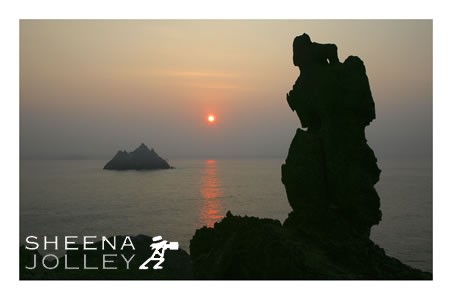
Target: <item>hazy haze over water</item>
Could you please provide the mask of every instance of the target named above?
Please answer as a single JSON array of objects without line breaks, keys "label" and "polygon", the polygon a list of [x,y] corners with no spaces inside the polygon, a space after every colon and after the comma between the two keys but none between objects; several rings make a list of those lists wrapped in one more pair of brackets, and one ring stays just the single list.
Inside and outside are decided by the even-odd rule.
[{"label": "hazy haze over water", "polygon": [[[51,21],[23,20],[20,24],[20,120],[21,156],[28,158],[110,157],[118,149],[132,150],[142,142],[156,149],[164,158],[195,157],[199,158],[285,156],[299,122],[296,116],[286,104],[285,95],[290,90],[298,75],[298,69],[292,65],[292,42],[295,36],[307,32],[315,42],[337,44],[341,62],[349,55],[358,55],[365,63],[376,105],[377,119],[366,129],[369,142],[378,157],[410,157],[431,159],[432,141],[432,20],[379,21],[366,20],[346,21],[289,21],[139,21],[55,20]],[[208,113],[216,113],[218,122],[215,126],[207,126],[205,121]]]}]

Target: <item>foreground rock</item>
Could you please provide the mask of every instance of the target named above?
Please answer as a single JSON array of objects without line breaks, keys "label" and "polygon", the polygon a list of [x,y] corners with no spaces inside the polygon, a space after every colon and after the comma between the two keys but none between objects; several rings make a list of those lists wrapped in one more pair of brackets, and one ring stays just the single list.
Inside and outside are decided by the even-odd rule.
[{"label": "foreground rock", "polygon": [[248,217],[236,217],[230,214],[213,228],[204,228],[197,230],[190,244],[190,248],[195,278],[210,279],[432,279],[432,274],[414,269],[389,256],[369,239],[371,228],[381,221],[380,199],[374,187],[380,176],[377,160],[365,137],[365,128],[375,117],[375,107],[364,64],[357,56],[349,56],[343,64],[338,60],[336,45],[313,43],[307,33],[295,38],[293,45],[293,62],[300,70],[300,75],[286,98],[290,108],[297,113],[303,129],[298,129],[291,143],[286,161],[282,166],[282,179],[292,211],[282,226],[277,220]]},{"label": "foreground rock", "polygon": [[387,256],[384,250],[376,245],[370,240],[343,235],[337,236],[335,231],[321,233],[317,232],[297,230],[283,225],[276,220],[234,216],[228,212],[227,216],[212,228],[205,227],[196,231],[190,245],[194,276],[199,279],[432,279],[431,273],[420,271],[404,264],[394,258]]},{"label": "foreground rock", "polygon": [[[83,250],[81,245],[70,245],[81,249],[79,250],[70,250],[66,251],[67,259],[63,256],[59,257],[59,263],[58,267],[52,270],[46,269],[42,265],[38,264],[34,270],[29,270],[25,267],[32,267],[34,263],[34,255],[37,256],[38,261],[42,261],[42,255],[36,251],[26,250],[24,246],[20,246],[20,279],[24,280],[49,279],[55,280],[64,279],[82,279],[86,280],[109,279],[192,279],[192,269],[190,257],[187,252],[181,249],[169,251],[165,251],[165,260],[162,265],[164,269],[154,270],[151,263],[148,270],[140,270],[139,266],[151,256],[152,252],[150,248],[152,241],[151,237],[143,235],[131,237],[135,250],[125,246],[121,251],[119,247],[115,250],[108,249],[102,250],[101,241],[97,242],[89,246],[99,250]],[[103,269],[104,258],[104,254],[110,255],[107,260],[112,262],[108,262],[105,266],[117,268],[115,269]],[[117,245],[122,245],[125,238],[124,236],[117,236],[116,241]],[[124,255],[130,262],[128,268],[125,261],[120,255]],[[77,267],[80,269],[69,269],[64,266],[66,261],[69,268]],[[99,269],[84,269],[84,265],[91,268],[96,267]],[[48,266],[55,266],[54,262],[49,261]],[[108,240],[113,241],[111,236]]]},{"label": "foreground rock", "polygon": [[104,169],[113,170],[141,170],[164,169],[169,169],[172,167],[154,151],[154,149],[149,150],[149,149],[146,145],[142,143],[138,148],[133,151],[129,153],[125,151],[119,151],[104,167]]}]

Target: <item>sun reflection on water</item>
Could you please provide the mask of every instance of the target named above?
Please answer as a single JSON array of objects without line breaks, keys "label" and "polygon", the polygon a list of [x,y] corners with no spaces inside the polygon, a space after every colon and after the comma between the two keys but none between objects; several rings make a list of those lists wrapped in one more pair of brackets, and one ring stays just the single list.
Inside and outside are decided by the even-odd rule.
[{"label": "sun reflection on water", "polygon": [[222,212],[221,198],[223,195],[223,186],[221,180],[218,176],[218,162],[214,160],[206,160],[202,173],[201,180],[200,191],[202,198],[202,203],[200,213],[200,222],[202,226],[206,226],[211,227],[223,217]]}]

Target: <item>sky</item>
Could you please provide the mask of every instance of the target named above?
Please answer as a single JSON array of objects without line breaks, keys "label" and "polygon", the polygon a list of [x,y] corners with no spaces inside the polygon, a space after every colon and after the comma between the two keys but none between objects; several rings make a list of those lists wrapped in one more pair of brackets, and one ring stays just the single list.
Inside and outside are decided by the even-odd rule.
[{"label": "sky", "polygon": [[[307,32],[316,43],[336,43],[341,62],[351,55],[358,55],[365,63],[376,108],[377,118],[366,129],[367,138],[377,157],[431,159],[432,151],[432,21],[428,20],[340,20],[261,20],[257,21],[179,20],[20,20],[20,142],[21,158],[110,158],[119,150],[134,150],[142,141],[165,158],[285,157],[291,141],[300,122],[286,103],[286,93],[291,89],[300,71],[292,63],[292,41],[298,35]],[[216,124],[208,124],[207,117],[210,113],[216,116]]]}]

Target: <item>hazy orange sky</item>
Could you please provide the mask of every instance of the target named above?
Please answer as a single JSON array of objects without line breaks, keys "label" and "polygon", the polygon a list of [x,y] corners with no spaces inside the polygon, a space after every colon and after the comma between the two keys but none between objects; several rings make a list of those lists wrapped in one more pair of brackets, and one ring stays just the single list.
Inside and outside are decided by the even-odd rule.
[{"label": "hazy orange sky", "polygon": [[[357,55],[365,62],[376,106],[377,118],[367,129],[369,143],[379,157],[410,157],[431,158],[432,138],[432,21],[374,21],[370,20],[342,21],[160,21],[30,20],[21,20],[20,25],[20,132],[21,158],[59,158],[79,156],[110,158],[118,149],[132,150],[143,142],[166,158],[191,157],[211,158],[220,157],[285,157],[291,141],[299,124],[296,114],[288,108],[285,97],[298,76],[298,69],[292,65],[292,42],[295,36],[308,33],[314,42],[335,43],[338,47],[341,62],[349,55]],[[206,119],[209,112],[217,116],[216,125],[208,125]]]}]

